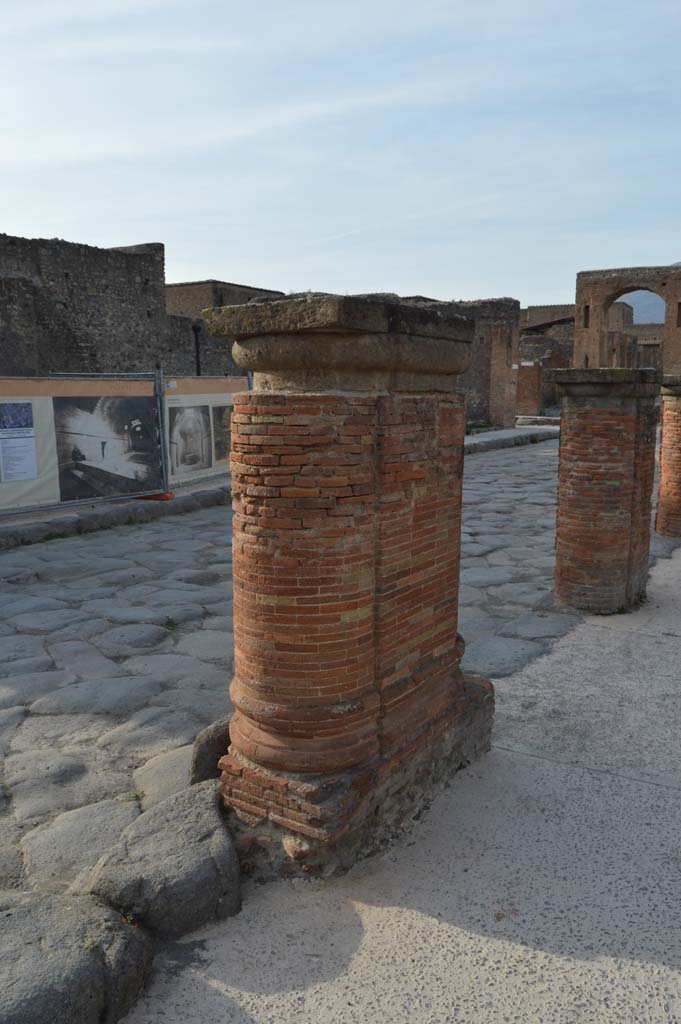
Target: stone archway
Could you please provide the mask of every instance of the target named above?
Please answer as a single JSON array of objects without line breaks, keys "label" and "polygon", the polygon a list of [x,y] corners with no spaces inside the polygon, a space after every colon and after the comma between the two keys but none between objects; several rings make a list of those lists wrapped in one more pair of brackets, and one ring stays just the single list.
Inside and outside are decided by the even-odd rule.
[{"label": "stone archway", "polygon": [[663,266],[657,267],[629,268],[582,272],[577,274],[574,356],[574,367],[608,367],[608,311],[613,302],[621,296],[639,289],[654,292],[666,302],[666,315],[663,334],[663,369],[665,374],[681,374],[681,266]]}]

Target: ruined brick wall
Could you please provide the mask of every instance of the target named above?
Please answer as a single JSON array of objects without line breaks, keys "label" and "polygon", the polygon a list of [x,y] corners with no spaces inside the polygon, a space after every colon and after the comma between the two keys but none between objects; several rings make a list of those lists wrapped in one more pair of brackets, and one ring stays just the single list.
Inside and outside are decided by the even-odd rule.
[{"label": "ruined brick wall", "polygon": [[205,281],[165,284],[166,306],[169,313],[199,319],[203,310],[212,307],[243,304],[260,295],[283,296],[284,293],[274,290],[241,285],[211,279]]},{"label": "ruined brick wall", "polygon": [[516,411],[518,415],[540,415],[542,408],[542,365],[540,361],[534,362],[522,362],[519,367],[518,372]]},{"label": "ruined brick wall", "polygon": [[460,385],[466,393],[468,423],[491,423],[496,426],[513,426],[515,413],[515,394],[517,383],[517,366],[519,355],[519,326],[520,306],[518,300],[507,298],[446,303],[453,311],[472,318],[475,323],[475,340],[472,347],[470,368],[460,377]]}]

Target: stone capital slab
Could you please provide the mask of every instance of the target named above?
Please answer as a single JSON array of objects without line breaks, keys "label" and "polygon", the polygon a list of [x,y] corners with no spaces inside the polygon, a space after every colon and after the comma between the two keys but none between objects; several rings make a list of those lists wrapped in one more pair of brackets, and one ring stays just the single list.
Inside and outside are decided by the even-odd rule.
[{"label": "stone capital slab", "polygon": [[342,388],[355,390],[448,391],[455,387],[455,379],[469,367],[475,328],[473,319],[452,312],[444,304],[403,300],[397,296],[380,294],[347,296],[313,293],[290,298],[207,310],[204,315],[210,334],[234,340],[233,357],[239,366],[258,375],[256,386],[265,390],[306,390]]}]

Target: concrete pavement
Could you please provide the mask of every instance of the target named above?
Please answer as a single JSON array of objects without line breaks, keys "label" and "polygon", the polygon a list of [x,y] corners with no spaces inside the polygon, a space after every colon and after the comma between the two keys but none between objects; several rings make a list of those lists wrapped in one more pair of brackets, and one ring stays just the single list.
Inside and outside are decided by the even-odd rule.
[{"label": "concrete pavement", "polygon": [[543,656],[497,683],[498,714],[492,753],[459,775],[409,833],[382,855],[358,864],[347,876],[323,882],[281,882],[247,892],[242,914],[226,924],[203,929],[159,954],[146,994],[126,1019],[127,1024],[185,1024],[186,1020],[242,1024],[387,1021],[391,1024],[587,1024],[672,1024],[681,1020],[681,784],[679,666],[681,662],[681,550],[653,568],[648,604],[633,614],[583,620]]}]

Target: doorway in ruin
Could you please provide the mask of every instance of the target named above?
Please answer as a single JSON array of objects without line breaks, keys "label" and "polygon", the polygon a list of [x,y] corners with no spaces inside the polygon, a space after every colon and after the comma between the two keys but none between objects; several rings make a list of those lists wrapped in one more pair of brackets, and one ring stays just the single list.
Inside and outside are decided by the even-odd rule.
[{"label": "doorway in ruin", "polygon": [[615,296],[607,310],[607,367],[652,368],[662,371],[663,366],[663,345],[666,316],[666,301],[661,295],[651,289],[637,289]]}]

